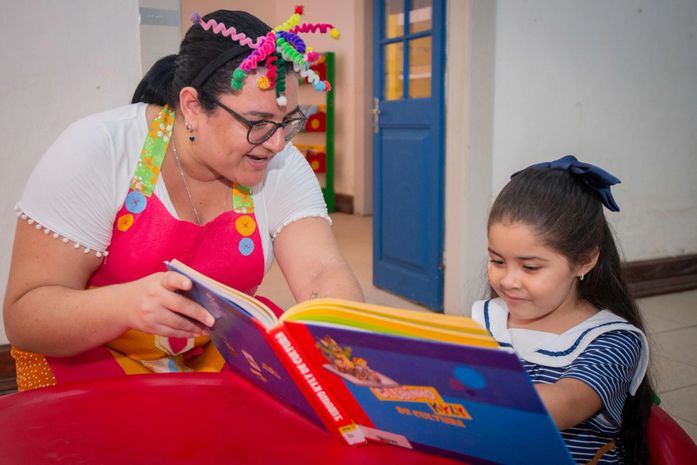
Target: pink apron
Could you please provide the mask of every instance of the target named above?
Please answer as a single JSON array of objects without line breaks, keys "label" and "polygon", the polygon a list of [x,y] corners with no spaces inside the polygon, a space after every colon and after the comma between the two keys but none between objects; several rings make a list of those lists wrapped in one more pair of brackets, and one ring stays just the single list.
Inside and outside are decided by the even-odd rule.
[{"label": "pink apron", "polygon": [[[234,184],[232,190],[232,211],[226,211],[210,222],[201,226],[174,218],[153,192],[172,132],[174,114],[166,105],[150,126],[128,194],[123,205],[117,214],[108,256],[90,279],[88,287],[97,287],[133,281],[154,273],[166,270],[163,262],[175,258],[227,285],[253,294],[264,276],[264,256],[249,188]],[[159,372],[200,371],[220,371],[225,366],[222,358],[207,336],[188,339],[162,337],[133,330],[129,330],[115,340],[73,357],[58,358],[12,349],[17,366],[17,381],[20,391],[72,381],[109,376]]]}]

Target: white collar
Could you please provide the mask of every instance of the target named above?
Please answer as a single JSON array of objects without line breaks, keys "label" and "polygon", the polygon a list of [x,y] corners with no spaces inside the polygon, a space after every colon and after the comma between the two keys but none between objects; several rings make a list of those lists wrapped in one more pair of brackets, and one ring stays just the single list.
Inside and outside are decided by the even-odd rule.
[{"label": "white collar", "polygon": [[[631,331],[639,335],[643,348],[637,370],[630,386],[630,393],[634,395],[648,368],[649,350],[648,342],[643,332],[622,318],[607,310],[601,311],[556,337],[544,339],[539,345],[531,345],[528,350],[517,353],[520,358],[529,362],[550,367],[562,367],[571,364],[586,348],[593,340],[602,334],[619,329]],[[502,347],[513,348],[511,335],[508,326],[508,310],[504,301],[499,298],[477,302],[473,308],[473,317],[484,324],[493,337],[497,340]]]}]

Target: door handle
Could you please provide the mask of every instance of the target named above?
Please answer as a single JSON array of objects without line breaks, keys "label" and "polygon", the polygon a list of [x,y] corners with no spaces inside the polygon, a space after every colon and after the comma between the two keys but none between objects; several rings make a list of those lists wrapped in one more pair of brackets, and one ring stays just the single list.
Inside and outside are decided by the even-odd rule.
[{"label": "door handle", "polygon": [[380,101],[377,97],[373,97],[373,108],[371,109],[372,119],[373,133],[376,134],[379,132],[379,116],[381,112],[380,109]]}]

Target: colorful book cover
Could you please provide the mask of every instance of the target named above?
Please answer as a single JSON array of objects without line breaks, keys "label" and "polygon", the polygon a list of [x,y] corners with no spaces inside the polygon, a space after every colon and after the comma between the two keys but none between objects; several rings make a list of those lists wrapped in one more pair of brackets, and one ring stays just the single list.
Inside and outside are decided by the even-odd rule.
[{"label": "colorful book cover", "polygon": [[469,318],[397,309],[333,299],[318,299],[296,305],[277,318],[272,310],[259,300],[224,286],[173,260],[168,266],[191,277],[195,284],[188,295],[209,310],[217,320],[210,335],[229,366],[257,385],[292,405],[305,416],[352,443],[363,442],[363,437],[467,461],[472,464],[496,464],[525,463],[562,465],[574,463],[556,427],[546,411],[516,354],[500,348],[482,327]]},{"label": "colorful book cover", "polygon": [[272,310],[262,302],[204,276],[177,260],[167,263],[168,268],[192,278],[193,288],[184,294],[200,304],[210,312],[216,320],[211,332],[211,339],[220,352],[229,367],[254,384],[272,394],[293,407],[308,419],[325,428],[351,445],[365,442],[365,436],[340,404],[333,403],[321,380],[322,374],[315,375],[304,361],[304,355],[292,350],[294,343],[291,336],[284,334]]},{"label": "colorful book cover", "polygon": [[337,400],[345,406],[368,438],[463,460],[473,464],[502,464],[525,463],[560,465],[574,463],[556,427],[546,411],[522,365],[515,354],[500,349],[462,345],[340,328],[327,323],[285,321],[286,328],[302,345],[314,364],[321,366],[334,377],[325,380]]}]

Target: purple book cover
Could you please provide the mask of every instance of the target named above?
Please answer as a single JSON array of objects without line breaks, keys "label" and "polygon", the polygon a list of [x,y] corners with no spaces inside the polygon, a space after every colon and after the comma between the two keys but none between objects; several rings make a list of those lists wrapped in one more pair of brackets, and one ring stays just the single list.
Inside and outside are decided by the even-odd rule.
[{"label": "purple book cover", "polygon": [[193,287],[185,295],[203,306],[217,319],[211,331],[211,339],[223,357],[228,366],[254,384],[271,393],[295,408],[306,417],[321,426],[323,424],[292,379],[285,367],[269,343],[267,331],[244,310],[198,281],[192,279]]}]

